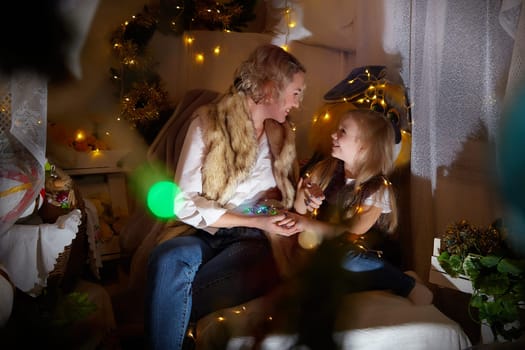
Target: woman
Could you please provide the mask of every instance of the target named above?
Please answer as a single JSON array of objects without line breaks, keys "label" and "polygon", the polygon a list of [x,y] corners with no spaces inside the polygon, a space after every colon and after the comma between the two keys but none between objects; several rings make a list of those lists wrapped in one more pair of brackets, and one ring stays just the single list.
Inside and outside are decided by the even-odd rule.
[{"label": "woman", "polygon": [[304,231],[316,234],[322,240],[336,243],[344,255],[342,262],[343,278],[347,280],[352,291],[376,289],[389,289],[399,295],[407,297],[416,304],[429,304],[432,300],[432,293],[417,278],[414,272],[403,273],[374,253],[365,253],[358,243],[358,238],[371,230],[392,233],[397,225],[397,210],[394,190],[387,177],[392,172],[394,165],[393,147],[395,134],[391,123],[382,115],[374,111],[357,109],[347,112],[341,119],[338,130],[332,135],[332,158],[321,161],[313,167],[307,178],[299,182],[294,208],[299,214],[313,213],[315,217],[296,217],[297,225]]},{"label": "woman", "polygon": [[278,273],[273,260],[271,248],[267,234],[288,236],[299,232],[292,219],[281,212],[265,212],[261,215],[253,215],[255,207],[257,213],[261,213],[257,204],[266,199],[278,200],[283,208],[291,208],[294,198],[297,169],[294,135],[286,119],[291,109],[299,107],[305,87],[305,68],[295,57],[275,45],[263,45],[255,50],[236,72],[233,86],[215,102],[198,109],[194,114],[186,135],[178,163],[175,178],[181,190],[176,199],[175,210],[180,221],[196,229],[196,233],[176,237],[166,241],[156,247],[151,254],[148,266],[146,325],[152,349],[178,349],[182,347],[189,322],[217,309],[235,305],[263,294],[278,282]]}]

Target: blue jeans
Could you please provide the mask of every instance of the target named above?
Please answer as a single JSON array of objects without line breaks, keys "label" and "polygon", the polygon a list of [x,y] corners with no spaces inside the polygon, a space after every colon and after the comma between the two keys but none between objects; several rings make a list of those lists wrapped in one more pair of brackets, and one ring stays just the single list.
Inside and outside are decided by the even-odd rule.
[{"label": "blue jeans", "polygon": [[372,253],[365,253],[358,250],[351,249],[346,254],[343,259],[341,266],[343,269],[343,278],[348,281],[350,291],[355,292],[369,290],[392,290],[395,294],[406,297],[410,292],[414,286],[415,280],[387,261],[379,258],[378,256]]},{"label": "blue jeans", "polygon": [[228,229],[221,229],[213,236],[204,231],[199,231],[193,235],[176,237],[157,246],[152,252],[149,259],[146,301],[146,330],[152,349],[181,349],[188,325],[191,320],[197,320],[210,312],[242,303],[266,293],[279,282],[279,275],[274,261],[270,244],[262,230],[250,228],[239,227]]}]

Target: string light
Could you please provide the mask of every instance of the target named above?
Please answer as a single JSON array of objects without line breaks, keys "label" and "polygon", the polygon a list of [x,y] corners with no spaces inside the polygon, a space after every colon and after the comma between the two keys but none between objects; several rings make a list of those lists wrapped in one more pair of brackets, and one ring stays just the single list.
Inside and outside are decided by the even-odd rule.
[{"label": "string light", "polygon": [[203,53],[197,53],[195,56],[195,62],[199,64],[205,63],[204,62],[204,58],[205,58]]},{"label": "string light", "polygon": [[85,140],[85,132],[82,130],[78,130],[75,135],[75,140],[77,141],[81,141]]}]

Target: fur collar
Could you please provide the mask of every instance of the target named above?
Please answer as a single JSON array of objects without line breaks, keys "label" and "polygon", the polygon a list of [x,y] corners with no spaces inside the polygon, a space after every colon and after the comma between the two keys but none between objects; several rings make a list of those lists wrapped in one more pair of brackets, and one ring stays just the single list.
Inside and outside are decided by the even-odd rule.
[{"label": "fur collar", "polygon": [[[256,160],[258,147],[253,122],[249,116],[247,104],[243,95],[239,94],[231,95],[227,94],[216,103],[205,106],[198,112],[203,124],[203,136],[205,147],[205,153],[202,170],[203,195],[209,199],[216,200],[223,205],[232,197],[239,183],[247,178]],[[277,185],[282,194],[282,203],[287,209],[292,206],[295,193],[295,185],[298,174],[298,166],[296,162],[295,134],[288,123],[281,124],[272,120],[266,120],[265,129],[273,159],[273,171]],[[242,111],[241,113],[229,114],[230,110]]]}]

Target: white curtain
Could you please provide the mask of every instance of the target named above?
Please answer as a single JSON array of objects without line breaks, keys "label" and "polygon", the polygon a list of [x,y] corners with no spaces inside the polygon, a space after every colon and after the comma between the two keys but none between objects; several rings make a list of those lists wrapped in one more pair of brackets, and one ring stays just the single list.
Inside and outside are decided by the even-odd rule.
[{"label": "white curtain", "polygon": [[28,73],[19,73],[8,78],[0,77],[0,218],[0,237],[21,217],[25,215],[27,208],[31,214],[35,201],[44,185],[44,173],[46,142],[47,110],[47,80],[34,74]]},{"label": "white curtain", "polygon": [[465,0],[439,1],[411,0],[411,25],[409,71],[409,97],[412,103],[413,132],[411,166],[411,248],[413,263],[417,272],[422,276],[428,276],[433,239],[445,230],[449,224],[464,219],[476,225],[486,226],[501,215],[500,197],[495,185],[495,147],[506,94],[509,90],[509,69],[512,63],[513,81],[522,73],[517,67],[519,57],[523,57],[523,43],[525,35],[516,33],[519,21],[523,22],[523,1]]}]

